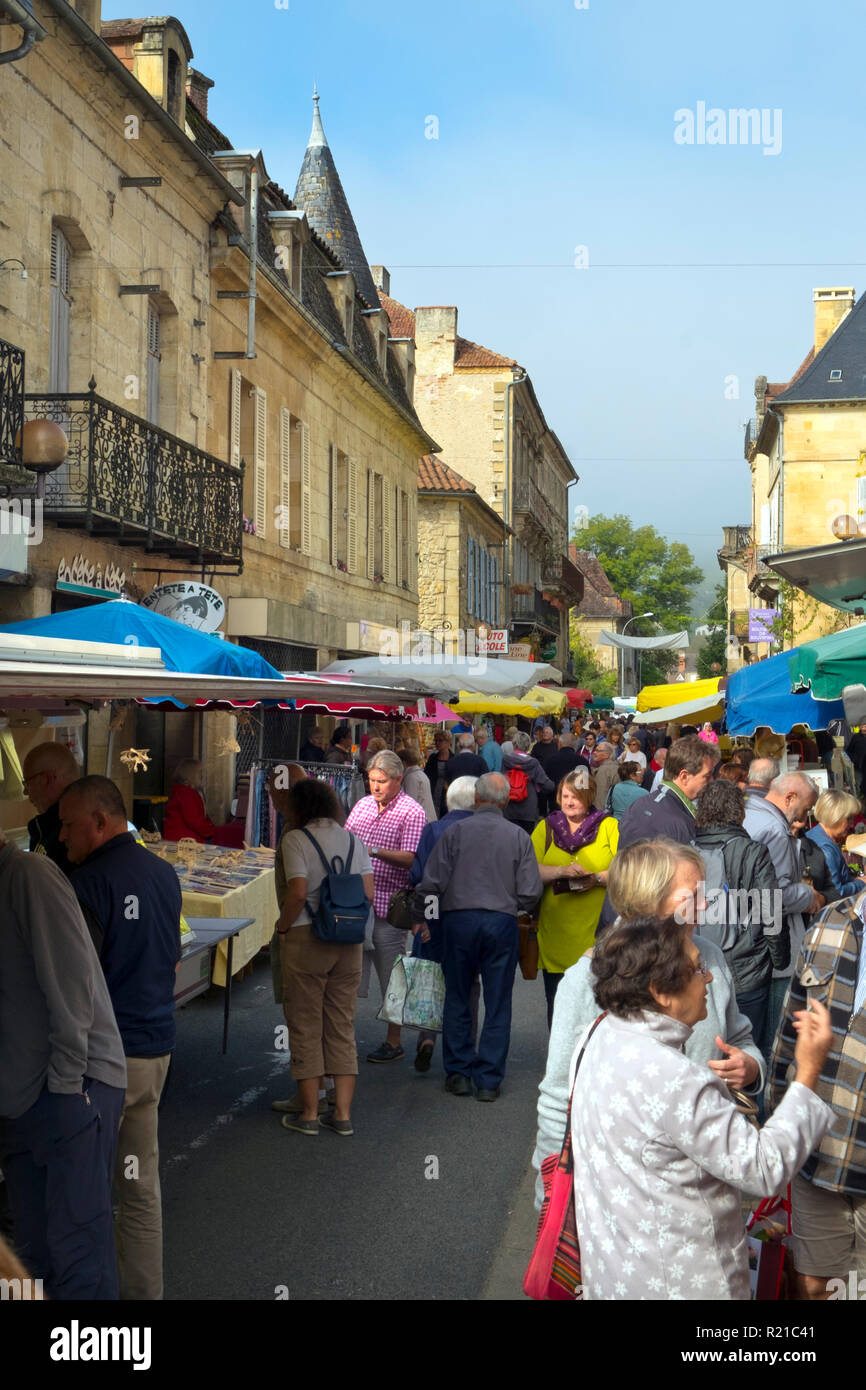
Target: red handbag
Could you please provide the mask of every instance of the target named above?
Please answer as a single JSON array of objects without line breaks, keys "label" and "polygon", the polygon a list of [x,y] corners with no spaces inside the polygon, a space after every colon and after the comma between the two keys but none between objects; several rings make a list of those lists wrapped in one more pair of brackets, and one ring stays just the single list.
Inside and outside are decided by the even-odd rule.
[{"label": "red handbag", "polygon": [[[540,1166],[544,1195],[535,1245],[523,1282],[523,1291],[529,1298],[540,1301],[580,1299],[581,1269],[579,1243],[575,1213],[571,1115],[574,1087],[573,1083],[568,1107],[565,1134],[560,1155],[549,1155]],[[574,1082],[591,1036],[606,1014],[596,1019],[587,1035],[576,1063]]]}]

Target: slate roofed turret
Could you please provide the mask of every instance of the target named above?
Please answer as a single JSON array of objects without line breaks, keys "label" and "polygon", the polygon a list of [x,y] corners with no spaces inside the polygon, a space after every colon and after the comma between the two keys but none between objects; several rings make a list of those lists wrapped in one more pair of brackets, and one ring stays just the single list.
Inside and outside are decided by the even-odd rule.
[{"label": "slate roofed turret", "polygon": [[380,308],[380,302],[366,256],[322,126],[318,93],[314,90],[313,100],[314,108],[312,129],[293,199],[295,206],[304,211],[311,226],[338,255],[345,268],[353,273],[358,291],[371,308]]}]

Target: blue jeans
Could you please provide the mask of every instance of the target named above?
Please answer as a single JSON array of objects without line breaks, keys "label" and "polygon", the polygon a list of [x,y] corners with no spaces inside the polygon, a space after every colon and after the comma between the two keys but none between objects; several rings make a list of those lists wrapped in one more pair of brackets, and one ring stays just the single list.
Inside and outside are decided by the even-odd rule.
[{"label": "blue jeans", "polygon": [[112,1181],[125,1091],[85,1077],[83,1083],[85,1095],[56,1094],[45,1087],[35,1103],[21,1117],[0,1121],[0,1160],[7,1186],[17,1251],[32,1277],[43,1278],[45,1295],[54,1300],[115,1300],[119,1297],[112,1214]]},{"label": "blue jeans", "polygon": [[[519,937],[516,917],[482,910],[444,912],[441,919],[446,989],[443,1024],[443,1061],[447,1075],[461,1074],[472,1080],[479,1089],[498,1089],[503,1078],[510,1040],[513,983],[518,959]],[[480,974],[483,986],[485,1017],[476,1051],[472,1035],[471,992],[475,974]]]},{"label": "blue jeans", "polygon": [[765,1056],[770,1056],[781,1019],[783,1004],[791,983],[791,976],[771,980],[765,1035],[763,1039],[759,1044],[760,1049]]},{"label": "blue jeans", "polygon": [[768,984],[760,989],[736,995],[736,1002],[740,1012],[748,1018],[752,1028],[752,1034],[754,1042],[766,1060],[768,1054],[765,1044],[766,1027],[770,1001],[770,986]]}]

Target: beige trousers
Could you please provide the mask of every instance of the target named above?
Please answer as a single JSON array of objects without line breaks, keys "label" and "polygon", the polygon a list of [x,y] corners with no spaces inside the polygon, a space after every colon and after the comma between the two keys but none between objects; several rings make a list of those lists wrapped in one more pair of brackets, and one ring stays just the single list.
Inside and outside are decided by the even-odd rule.
[{"label": "beige trousers", "polygon": [[126,1058],[128,1079],[117,1150],[114,1191],[118,1209],[115,1221],[115,1237],[121,1300],[161,1300],[163,1296],[163,1237],[157,1125],[159,1100],[167,1075],[170,1058],[169,1054],[158,1058]]}]

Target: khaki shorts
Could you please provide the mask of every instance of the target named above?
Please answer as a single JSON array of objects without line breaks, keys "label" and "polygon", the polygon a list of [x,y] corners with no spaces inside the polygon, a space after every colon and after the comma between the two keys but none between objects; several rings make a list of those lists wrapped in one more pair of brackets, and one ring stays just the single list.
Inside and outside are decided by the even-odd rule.
[{"label": "khaki shorts", "polygon": [[792,1182],[792,1234],[790,1244],[795,1266],[800,1274],[820,1278],[848,1280],[850,1271],[855,1271],[860,1278],[866,1276],[866,1196],[855,1197],[821,1188],[797,1175]]}]

